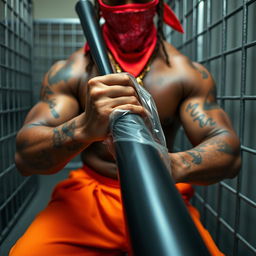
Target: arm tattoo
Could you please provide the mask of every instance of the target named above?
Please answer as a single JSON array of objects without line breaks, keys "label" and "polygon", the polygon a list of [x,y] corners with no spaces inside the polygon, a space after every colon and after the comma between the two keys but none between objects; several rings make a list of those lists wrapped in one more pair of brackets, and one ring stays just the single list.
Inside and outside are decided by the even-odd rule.
[{"label": "arm tattoo", "polygon": [[207,117],[206,114],[200,113],[198,109],[199,105],[198,103],[193,104],[189,103],[186,108],[186,112],[189,112],[191,117],[193,118],[193,122],[199,121],[198,122],[200,127],[203,128],[207,126],[212,126],[216,125],[216,122],[211,117]]},{"label": "arm tattoo", "polygon": [[225,141],[221,141],[218,145],[217,151],[222,152],[226,154],[233,155],[235,155],[235,153],[231,146],[232,145],[230,145],[226,142]]},{"label": "arm tattoo", "polygon": [[194,152],[194,150],[189,151],[185,152],[190,155],[191,157],[192,155],[193,160],[192,158],[192,163],[196,164],[197,165],[201,164],[202,162],[202,157],[200,153],[198,152]]},{"label": "arm tattoo", "polygon": [[193,161],[193,163],[198,165],[201,164],[203,159],[201,154],[202,152],[206,152],[204,148],[205,146],[206,148],[206,144],[203,143],[203,144],[198,145],[197,147],[192,149],[192,150],[185,152],[188,154],[193,157],[192,163]]},{"label": "arm tattoo", "polygon": [[65,139],[58,129],[56,128],[54,128],[53,131],[54,135],[53,133],[53,143],[54,147],[58,148],[62,146],[63,142]]},{"label": "arm tattoo", "polygon": [[178,155],[180,158],[182,162],[186,167],[191,168],[191,166],[190,162],[185,159],[181,154],[178,154]]},{"label": "arm tattoo", "polygon": [[[218,137],[214,137],[207,141],[206,141],[199,145],[195,148],[193,149],[196,149],[209,146],[215,146],[215,148],[218,152],[222,152],[231,155],[235,155],[235,153],[232,148],[233,147],[224,140],[226,139],[222,139]],[[226,134],[230,134],[225,130],[221,133],[219,133],[220,136]],[[213,149],[213,147],[208,148],[211,149]],[[205,151],[200,151],[203,152],[207,152]]]},{"label": "arm tattoo", "polygon": [[42,88],[42,101],[48,104],[49,107],[51,111],[52,116],[57,119],[57,118],[61,117],[60,116],[55,109],[56,103],[56,99],[52,98],[49,97],[49,96],[54,94],[54,93],[51,89],[49,85],[47,85]]},{"label": "arm tattoo", "polygon": [[25,125],[24,128],[31,128],[39,126],[45,126],[46,124],[42,121],[37,121],[39,122],[30,123]]},{"label": "arm tattoo", "polygon": [[207,111],[215,109],[219,109],[220,108],[216,101],[217,92],[216,90],[216,86],[214,85],[215,86],[211,89],[209,91],[207,94],[203,104],[203,109]]},{"label": "arm tattoo", "polygon": [[204,70],[200,69],[196,66],[194,65],[192,61],[188,60],[190,61],[188,62],[191,67],[196,70],[201,74],[203,80],[204,79],[208,79],[208,77],[209,77],[207,72]]},{"label": "arm tattoo", "polygon": [[75,61],[73,60],[66,65],[65,65],[59,70],[54,74],[53,75],[54,71],[55,70],[51,70],[49,71],[48,80],[49,85],[51,86],[58,83],[62,81],[67,82],[72,76],[72,71],[73,71],[72,67]]},{"label": "arm tattoo", "polygon": [[[75,121],[70,122],[72,123],[65,123],[61,128],[61,129],[54,128],[53,131],[53,146],[57,148],[61,148],[68,139],[74,140],[74,135],[76,127],[75,122]],[[74,142],[70,145],[67,145],[66,147],[69,151],[73,151],[77,150],[82,147],[82,143],[78,143],[73,141]]]},{"label": "arm tattoo", "polygon": [[65,123],[62,128],[62,130],[63,134],[64,134],[68,137],[72,138],[72,140],[74,136],[74,132],[76,127],[75,125],[75,121],[72,121],[74,122],[70,122],[72,123],[70,124]]},{"label": "arm tattoo", "polygon": [[60,116],[56,110],[55,111],[55,106],[57,105],[55,101],[57,100],[55,99],[49,99],[51,100],[46,100],[44,101],[48,104],[51,111],[52,116],[56,119],[60,117]]},{"label": "arm tattoo", "polygon": [[199,165],[203,162],[203,153],[207,153],[217,151],[217,152],[221,152],[230,155],[235,155],[235,153],[231,145],[226,142],[225,140],[217,138],[213,138],[208,141],[204,142],[191,150],[184,152],[188,154],[192,157],[192,163]]}]

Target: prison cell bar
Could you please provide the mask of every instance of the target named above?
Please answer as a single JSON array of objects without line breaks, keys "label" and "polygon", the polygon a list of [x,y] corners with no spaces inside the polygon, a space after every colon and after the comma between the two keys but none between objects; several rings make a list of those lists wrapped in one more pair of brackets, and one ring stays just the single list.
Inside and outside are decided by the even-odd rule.
[{"label": "prison cell bar", "polygon": [[[122,199],[128,231],[130,238],[132,254],[137,256],[142,255],[152,256],[159,255],[163,256],[210,255],[198,232],[172,180],[168,170],[155,147],[142,143],[133,140],[131,135],[133,131],[129,126],[135,123],[142,138],[152,138],[141,117],[133,114],[127,114],[116,120],[113,125],[112,135],[115,141],[116,135],[116,131],[127,136],[123,141],[116,141],[114,144],[119,172],[119,176],[121,187]],[[112,69],[103,40],[98,22],[96,20],[93,7],[90,1],[86,0],[80,0],[76,5],[76,10],[89,45],[92,56],[101,75],[113,73]]]},{"label": "prison cell bar", "polygon": [[31,107],[32,103],[31,90],[32,86],[31,79],[32,40],[31,39],[33,30],[32,25],[32,4],[30,0],[10,1],[0,0],[0,94],[0,187],[0,244],[7,240],[6,238],[25,209],[36,192],[38,186],[37,181],[37,177],[28,177],[24,178],[19,175],[13,159],[15,152],[15,138],[17,131],[21,126],[26,114]]},{"label": "prison cell bar", "polygon": [[[194,24],[192,36],[180,41],[182,43],[177,47],[181,52],[189,45],[194,43],[194,51],[196,47],[196,41],[201,35],[206,35],[207,45],[207,52],[206,56],[198,61],[196,58],[188,53],[188,57],[203,64],[210,64],[211,61],[221,59],[221,92],[217,99],[221,101],[221,106],[225,108],[225,101],[229,100],[233,101],[240,100],[239,127],[239,135],[241,142],[241,148],[242,154],[248,153],[256,156],[256,150],[250,147],[244,145],[245,123],[245,105],[247,100],[256,101],[256,96],[246,94],[246,72],[247,50],[255,46],[256,40],[247,41],[248,29],[249,6],[256,3],[256,0],[240,0],[241,4],[237,5],[232,9],[228,11],[228,4],[232,1],[224,0],[215,2],[220,2],[222,11],[220,17],[212,21],[212,7],[213,1],[207,0],[193,0],[191,9],[187,9],[187,1],[172,1],[172,4],[179,7],[185,3],[182,14],[182,24],[186,24],[188,18],[191,14],[195,18],[198,14],[194,15],[200,4],[206,5],[207,22],[207,26],[198,32],[197,25]],[[244,172],[241,172],[237,179],[235,189],[224,181],[219,183],[217,192],[218,200],[217,209],[213,209],[207,199],[207,195],[209,188],[205,187],[202,197],[197,191],[194,198],[203,206],[202,219],[206,221],[207,212],[216,218],[217,223],[215,237],[217,244],[221,241],[221,225],[231,233],[233,237],[233,248],[229,248],[233,256],[240,255],[239,246],[239,242],[250,250],[242,253],[251,253],[256,256],[256,249],[254,240],[242,235],[241,228],[241,204],[242,202],[251,207],[256,209],[256,203],[241,192],[242,188],[242,180]],[[226,57],[236,52],[241,52],[241,87],[239,96],[229,95],[225,95],[225,90],[224,86],[226,82]],[[242,36],[240,45],[227,49],[227,39],[228,25],[227,20],[234,16],[240,12],[242,13],[241,32]],[[235,217],[234,226],[221,216],[223,211],[223,202],[222,198],[223,192],[223,188],[236,197]],[[211,51],[211,46],[213,42],[211,33],[216,26],[221,26],[222,44],[220,51],[213,55]],[[183,139],[181,147],[176,147],[177,151],[184,150],[185,141]],[[175,37],[175,32],[171,31],[167,38]],[[229,252],[228,248],[223,247],[222,249]],[[186,137],[182,130],[181,136]],[[193,19],[193,24],[197,20]],[[203,221],[205,225],[208,222]]]}]

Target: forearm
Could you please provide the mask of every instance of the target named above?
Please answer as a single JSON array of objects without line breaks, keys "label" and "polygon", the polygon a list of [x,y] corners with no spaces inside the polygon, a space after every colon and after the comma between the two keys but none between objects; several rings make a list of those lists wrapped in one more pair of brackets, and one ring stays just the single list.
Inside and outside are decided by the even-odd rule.
[{"label": "forearm", "polygon": [[15,158],[16,164],[18,168],[23,175],[42,174],[52,174],[62,169],[72,158],[78,154],[91,143],[85,139],[81,140],[80,131],[80,116],[79,116],[57,127],[49,127],[35,123],[25,125],[18,134],[16,139],[17,147]]},{"label": "forearm", "polygon": [[173,177],[176,182],[185,182],[193,184],[207,185],[215,183],[220,181],[226,178],[233,178],[238,172],[240,168],[241,160],[240,158],[239,141],[235,135],[225,134],[226,135],[221,134],[212,137],[206,140],[202,143],[191,149],[183,152],[175,153],[170,153],[171,161],[171,165],[172,173]]}]

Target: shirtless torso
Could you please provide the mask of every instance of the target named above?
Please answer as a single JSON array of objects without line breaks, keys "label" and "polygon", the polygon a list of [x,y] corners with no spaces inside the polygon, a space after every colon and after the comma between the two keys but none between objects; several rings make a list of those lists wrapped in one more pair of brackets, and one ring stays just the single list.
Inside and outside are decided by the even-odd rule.
[{"label": "shirtless torso", "polygon": [[[210,74],[202,65],[192,62],[175,49],[172,45],[165,43],[169,58],[170,66],[167,65],[161,53],[152,61],[150,68],[143,81],[145,87],[151,94],[155,101],[166,138],[169,150],[171,152],[177,130],[182,124],[193,146],[199,146],[183,153],[170,154],[172,162],[173,175],[176,180],[204,184],[213,183],[227,177],[232,177],[237,173],[240,164],[239,151],[239,142],[226,114],[216,103],[216,91],[214,82]],[[89,60],[84,56],[84,52],[81,48],[67,60],[57,62],[44,77],[41,93],[41,100],[29,113],[22,128],[17,137],[17,145],[16,162],[18,167],[24,175],[30,175],[34,173],[46,174],[53,173],[59,170],[73,157],[81,152],[83,162],[102,175],[114,178],[118,177],[115,162],[102,142],[102,138],[93,139],[88,143],[85,139],[79,139],[79,133],[75,131],[82,125],[80,116],[95,111],[96,106],[102,106],[96,104],[100,94],[96,94],[88,100],[88,81],[97,75],[95,66],[89,76],[85,71]],[[97,116],[92,114],[91,121],[87,120],[85,125],[91,122],[96,122]],[[216,166],[208,168],[216,158],[220,159]],[[229,166],[229,172],[223,172],[223,168]],[[99,122],[97,126],[90,126],[100,130]],[[207,169],[209,170],[209,174],[201,173]],[[95,105],[91,103],[91,99],[95,99]],[[87,142],[83,145],[82,140]]]},{"label": "shirtless torso", "polygon": [[[171,61],[172,67],[167,67],[162,59],[155,60],[152,64],[149,72],[143,81],[143,86],[152,95],[158,110],[160,120],[168,142],[169,151],[171,151],[176,132],[180,124],[178,111],[182,98],[183,98],[182,73],[178,71],[178,65],[180,61],[188,62],[188,59],[181,60],[181,54],[179,61],[176,55],[177,60]],[[106,176],[116,177],[116,167],[115,162],[103,143],[99,142],[95,142],[86,149],[81,155],[84,162]],[[80,96],[79,98],[82,105],[81,109],[85,109],[85,94],[86,88],[83,86],[80,87]],[[176,50],[172,47],[172,54],[177,54]]]}]

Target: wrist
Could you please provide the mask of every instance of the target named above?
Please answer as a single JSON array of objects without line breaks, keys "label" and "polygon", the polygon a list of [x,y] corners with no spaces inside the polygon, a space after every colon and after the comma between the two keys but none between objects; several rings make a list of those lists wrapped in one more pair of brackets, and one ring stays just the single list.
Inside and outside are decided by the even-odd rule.
[{"label": "wrist", "polygon": [[187,160],[183,154],[183,152],[178,152],[180,153],[169,153],[169,155],[171,159],[171,169],[172,177],[175,183],[185,182],[188,171],[191,167],[191,166],[187,161]]},{"label": "wrist", "polygon": [[82,144],[88,145],[98,140],[94,138],[93,133],[91,128],[85,120],[85,113],[83,113],[81,114],[75,118],[76,120],[76,128],[75,137],[74,139],[79,142],[84,143]]}]

